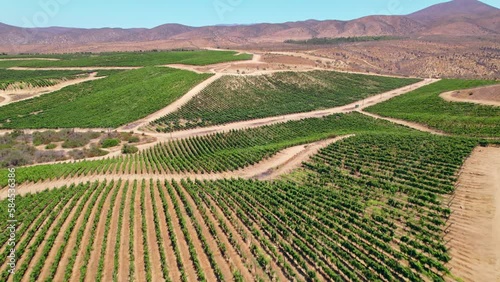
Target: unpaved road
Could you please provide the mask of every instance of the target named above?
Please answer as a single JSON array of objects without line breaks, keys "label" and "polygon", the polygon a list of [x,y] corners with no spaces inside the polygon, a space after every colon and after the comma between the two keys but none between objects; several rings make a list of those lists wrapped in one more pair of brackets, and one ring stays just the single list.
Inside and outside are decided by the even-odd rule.
[{"label": "unpaved road", "polygon": [[453,212],[449,220],[449,227],[448,232],[445,236],[445,241],[450,240],[449,245],[452,259],[449,265],[453,275],[466,281],[500,281],[500,148],[489,147],[487,148],[477,147],[465,162],[456,187],[454,198],[452,196],[451,208]]},{"label": "unpaved road", "polygon": [[[355,135],[347,135],[316,142],[310,144],[291,147],[281,151],[271,157],[256,164],[236,171],[213,174],[196,174],[192,173],[176,174],[112,174],[84,176],[72,178],[52,180],[36,183],[31,183],[19,185],[17,189],[17,194],[22,195],[30,193],[34,193],[56,187],[61,187],[70,183],[77,183],[90,181],[119,180],[119,179],[132,181],[136,179],[149,179],[174,180],[179,181],[186,178],[204,180],[213,180],[231,178],[247,178],[274,179],[285,173],[287,173],[300,166],[301,163],[309,159],[309,157],[315,154],[321,149],[331,144]],[[0,199],[4,199],[8,196],[5,188],[0,193]]]},{"label": "unpaved road", "polygon": [[449,136],[448,134],[439,130],[428,127],[428,126],[417,123],[404,120],[397,119],[385,117],[370,113],[361,110],[357,112],[359,112],[365,115],[376,119],[380,119],[388,121],[397,124],[412,128],[420,131],[442,136]]},{"label": "unpaved road", "polygon": [[166,115],[174,112],[187,103],[197,95],[204,89],[214,82],[219,79],[223,75],[217,74],[199,84],[193,88],[188,92],[180,98],[161,110],[150,115],[142,119],[128,125],[118,128],[118,130],[124,130],[129,131],[138,130],[139,127],[146,125],[153,121],[158,119]]},{"label": "unpaved road", "polygon": [[490,86],[482,87],[472,89],[468,89],[464,90],[447,92],[441,94],[440,97],[447,101],[452,102],[465,102],[493,106],[500,106],[500,85],[494,85]]},{"label": "unpaved road", "polygon": [[[0,107],[5,105],[30,99],[54,92],[62,89],[69,86],[79,84],[84,82],[98,80],[106,77],[97,77],[97,72],[93,72],[87,77],[64,81],[55,85],[46,87],[40,87],[23,89],[5,90],[0,90],[0,96],[6,99],[0,102]],[[20,99],[14,99],[14,95],[26,95],[27,97]]]}]

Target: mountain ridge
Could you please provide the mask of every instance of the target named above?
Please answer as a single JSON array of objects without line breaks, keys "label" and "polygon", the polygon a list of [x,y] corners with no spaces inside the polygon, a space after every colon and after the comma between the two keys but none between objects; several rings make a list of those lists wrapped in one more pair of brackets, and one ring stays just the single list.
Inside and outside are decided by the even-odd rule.
[{"label": "mountain ridge", "polygon": [[263,23],[247,25],[220,25],[196,27],[173,23],[165,24],[152,28],[134,28],[130,29],[114,28],[95,28],[91,29],[59,27],[37,28],[22,28],[0,23],[0,51],[14,52],[20,46],[27,50],[48,52],[73,46],[93,46],[109,43],[122,43],[131,42],[148,44],[157,41],[167,41],[175,42],[175,47],[206,47],[253,44],[258,43],[281,43],[288,39],[307,39],[315,37],[344,37],[367,36],[405,36],[410,37],[426,35],[449,35],[456,36],[479,35],[500,35],[500,9],[494,7],[475,0],[454,0],[449,2],[440,3],[408,15],[399,16],[373,15],[347,21],[333,20],[313,20],[279,23]]}]

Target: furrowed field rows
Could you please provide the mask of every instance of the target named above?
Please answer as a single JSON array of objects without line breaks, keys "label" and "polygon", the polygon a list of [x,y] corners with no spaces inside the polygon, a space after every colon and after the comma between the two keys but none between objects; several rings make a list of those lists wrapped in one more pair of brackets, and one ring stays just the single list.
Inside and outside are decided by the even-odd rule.
[{"label": "furrowed field rows", "polygon": [[456,90],[472,88],[499,83],[498,81],[476,80],[459,80],[447,79],[424,87],[407,94],[394,98],[389,101],[367,108],[366,111],[384,116],[420,123],[443,131],[451,134],[463,136],[486,137],[500,137],[500,107],[489,106],[460,102],[449,102],[440,97],[442,93]]},{"label": "furrowed field rows", "polygon": [[[49,281],[55,279],[90,281],[130,280],[143,281],[246,281],[251,280],[368,281],[443,281],[454,272],[446,267],[450,259],[448,244],[444,239],[444,232],[451,211],[443,199],[452,192],[460,166],[477,144],[475,140],[415,134],[384,134],[376,133],[351,137],[324,149],[298,172],[283,181],[263,182],[254,180],[228,179],[215,181],[183,180],[178,182],[138,178],[133,181],[90,182],[37,193],[42,201],[37,205],[45,217],[24,215],[19,235],[21,239],[18,251],[20,267],[14,281]],[[19,211],[34,206],[28,195],[19,197]],[[6,207],[5,200],[0,203],[1,208]],[[8,254],[2,251],[2,259]]]},{"label": "furrowed field rows", "polygon": [[[357,113],[346,115],[334,115],[323,118],[301,120],[246,130],[234,131],[207,136],[163,143],[134,155],[123,157],[116,157],[98,161],[84,161],[80,162],[19,168],[17,172],[17,182],[21,183],[29,181],[36,182],[47,179],[109,174],[164,174],[197,173],[207,174],[235,170],[255,164],[260,161],[273,155],[280,150],[290,147],[346,134],[381,131],[390,132],[412,132],[404,127],[393,125],[389,122],[372,119]],[[6,184],[7,178],[0,177],[0,184],[3,188]]]},{"label": "furrowed field rows", "polygon": [[[55,67],[117,67],[150,66],[172,64],[205,65],[226,62],[245,60],[250,60],[253,56],[249,54],[238,54],[233,51],[171,51],[167,52],[150,52],[122,53],[118,52],[112,53],[86,54],[72,54],[50,55],[44,55],[45,58],[59,59],[57,60],[29,60],[29,58],[35,56],[16,56],[26,60],[8,60],[0,61],[0,68],[21,67],[46,68]],[[10,56],[6,58],[15,58]]]},{"label": "furrowed field rows", "polygon": [[[125,71],[107,71],[110,75],[103,79],[85,82],[78,85],[73,85],[52,93],[1,107],[0,116],[0,128],[101,128],[114,128],[142,118],[165,107],[180,97],[195,85],[208,78],[211,74],[198,74],[190,72],[160,67],[147,67],[141,69]],[[134,105],[131,109],[130,105]]]},{"label": "furrowed field rows", "polygon": [[59,81],[64,80],[73,79],[80,75],[85,74],[81,71],[15,71],[0,69],[0,90],[5,90],[10,87],[18,88],[33,87],[42,87],[51,86],[57,84]]},{"label": "furrowed field rows", "polygon": [[418,82],[418,79],[407,79],[340,73],[329,71],[315,71],[311,72],[288,72],[257,76],[224,76],[205,89],[177,111],[157,120],[151,124],[156,130],[165,132],[259,118],[331,108],[349,104],[376,94],[382,93]]}]

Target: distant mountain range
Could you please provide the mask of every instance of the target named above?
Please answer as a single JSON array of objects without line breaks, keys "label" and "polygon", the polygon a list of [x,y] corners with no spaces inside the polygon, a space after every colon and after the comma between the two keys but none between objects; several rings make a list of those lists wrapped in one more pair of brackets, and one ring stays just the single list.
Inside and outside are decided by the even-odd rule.
[{"label": "distant mountain range", "polygon": [[74,49],[91,51],[101,45],[112,44],[119,46],[134,46],[138,48],[151,49],[155,46],[192,47],[238,46],[247,44],[281,42],[288,39],[307,39],[315,37],[343,37],[388,35],[389,36],[406,36],[410,37],[432,35],[469,36],[492,36],[500,35],[500,9],[496,8],[475,0],[453,0],[453,1],[435,5],[406,16],[369,16],[349,21],[341,21],[335,20],[319,21],[313,20],[275,24],[232,25],[220,26],[193,27],[176,24],[166,24],[150,29],[139,28],[133,29],[110,28],[88,29],[56,27],[42,28],[21,28],[0,23],[0,52],[48,52]]}]

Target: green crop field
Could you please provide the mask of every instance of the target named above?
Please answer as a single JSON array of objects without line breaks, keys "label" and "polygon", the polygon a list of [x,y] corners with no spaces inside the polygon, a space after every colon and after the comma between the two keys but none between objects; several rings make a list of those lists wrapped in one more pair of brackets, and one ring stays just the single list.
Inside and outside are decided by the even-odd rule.
[{"label": "green crop field", "polygon": [[439,95],[445,92],[482,86],[494,84],[499,82],[494,81],[472,80],[459,80],[447,79],[419,89],[407,94],[392,99],[386,102],[367,108],[366,111],[389,117],[397,118],[421,123],[454,135],[484,137],[500,137],[500,107],[478,105],[470,103],[450,102],[443,100]]},{"label": "green crop field", "polygon": [[341,73],[326,71],[315,71],[313,72],[290,72],[259,76],[226,76],[215,82],[190,101],[179,110],[154,122],[158,131],[171,131],[183,129],[272,116],[330,108],[345,105],[373,95],[381,93],[417,82],[417,79],[404,79]]},{"label": "green crop field", "polygon": [[[78,277],[99,281],[107,277],[142,277],[146,280],[159,279],[189,281],[241,280],[251,277],[266,281],[277,279],[307,281],[444,281],[451,273],[447,266],[451,256],[442,231],[451,212],[442,197],[452,191],[458,170],[477,142],[469,139],[438,137],[411,132],[393,133],[367,133],[330,145],[303,167],[305,175],[300,182],[286,181],[267,182],[238,179],[203,181],[184,180],[179,182],[153,179],[123,180],[76,184],[17,198],[18,219],[23,224],[18,230],[20,237],[16,253],[22,259],[14,276],[17,281],[24,277],[34,281],[62,278],[69,281]],[[0,225],[5,230],[7,222],[6,199],[0,202]],[[6,245],[9,236],[1,233],[0,245]],[[137,250],[141,250],[141,263],[136,263]],[[1,272],[0,277],[5,281],[9,272]],[[127,254],[128,260],[120,260],[121,254]],[[1,254],[6,258],[8,249]]]},{"label": "green crop field", "polygon": [[[207,65],[217,63],[244,60],[250,60],[253,55],[245,54],[237,54],[236,52],[228,51],[165,51],[161,52],[109,53],[85,54],[42,55],[21,56],[23,58],[46,58],[59,59],[59,61],[27,60],[9,61],[0,61],[0,68],[17,67],[106,67],[122,67],[131,66],[129,67],[152,66],[170,64]],[[15,58],[19,56],[8,57],[0,57],[3,59]]]},{"label": "green crop field", "polygon": [[126,71],[115,73],[103,79],[71,86],[50,94],[8,105],[0,108],[0,128],[69,128],[73,127],[94,128],[101,128],[116,127],[139,119],[161,109],[180,97],[197,84],[208,78],[210,74],[197,74],[192,72],[159,67],[148,67],[142,69]]},{"label": "green crop field", "polygon": [[68,80],[76,78],[79,75],[85,75],[85,73],[81,71],[16,71],[10,70],[0,69],[0,90],[5,90],[9,85],[16,84],[21,84],[26,86],[39,87],[51,86],[62,80]]},{"label": "green crop field", "polygon": [[[355,133],[360,134],[368,132],[407,132],[411,130],[387,122],[373,119],[357,113],[346,115],[335,115],[324,118],[295,121],[252,129],[231,132],[159,144],[136,155],[96,161],[86,161],[69,164],[43,165],[24,168],[19,168],[17,174],[17,180],[20,184],[25,181],[37,181],[52,178],[87,175],[96,173],[101,174],[132,174],[153,173],[168,174],[185,172],[204,173],[221,172],[235,170],[254,164],[263,159],[268,157],[285,148],[333,137]],[[7,178],[0,174],[0,186],[5,185]]]}]

